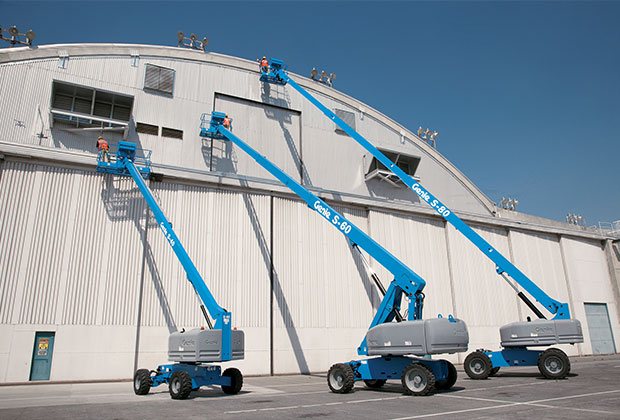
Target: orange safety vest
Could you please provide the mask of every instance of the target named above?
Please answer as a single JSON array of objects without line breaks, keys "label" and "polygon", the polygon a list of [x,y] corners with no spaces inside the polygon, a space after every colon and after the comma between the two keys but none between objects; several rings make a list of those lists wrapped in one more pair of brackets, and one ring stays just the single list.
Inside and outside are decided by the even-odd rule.
[{"label": "orange safety vest", "polygon": [[267,59],[265,59],[261,60],[261,64],[260,62],[261,67],[268,67],[269,65],[269,63]]},{"label": "orange safety vest", "polygon": [[223,121],[223,125],[225,128],[229,128],[230,126],[230,120],[227,116]]},{"label": "orange safety vest", "polygon": [[97,142],[97,146],[99,150],[105,150],[105,151],[109,150],[109,145],[106,139],[98,139]]}]

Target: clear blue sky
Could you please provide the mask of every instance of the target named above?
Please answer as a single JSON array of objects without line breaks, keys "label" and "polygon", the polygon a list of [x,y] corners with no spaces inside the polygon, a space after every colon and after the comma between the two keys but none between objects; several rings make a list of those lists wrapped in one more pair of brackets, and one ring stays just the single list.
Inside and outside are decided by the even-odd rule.
[{"label": "clear blue sky", "polygon": [[175,45],[177,30],[209,37],[211,51],[253,59],[263,54],[284,58],[292,71],[306,75],[313,66],[339,74],[334,87],[363,101],[415,131],[419,125],[441,131],[437,148],[496,202],[504,195],[519,198],[521,211],[561,220],[569,210],[584,215],[589,224],[620,219],[620,2],[270,2],[69,2],[1,1],[0,6],[0,25],[36,30],[38,44],[96,42],[141,43]]}]

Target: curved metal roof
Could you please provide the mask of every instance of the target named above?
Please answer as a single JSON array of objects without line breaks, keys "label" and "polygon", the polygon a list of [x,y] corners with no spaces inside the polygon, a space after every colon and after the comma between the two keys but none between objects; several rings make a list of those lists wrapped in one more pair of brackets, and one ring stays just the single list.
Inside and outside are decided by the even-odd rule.
[{"label": "curved metal roof", "polygon": [[[90,43],[88,44],[57,44],[34,47],[9,48],[0,50],[0,64],[54,58],[66,54],[72,57],[81,56],[130,56],[137,53],[142,57],[157,57],[215,64],[231,68],[253,72],[257,72],[256,61],[215,53],[176,47],[152,45],[104,43]],[[413,142],[450,173],[493,215],[496,211],[496,205],[470,180],[453,164],[434,148],[419,138],[416,134],[387,116],[366,104],[331,87],[314,82],[306,77],[294,74],[298,83],[309,90],[313,90],[342,103],[359,110],[372,117],[381,123],[400,133]]]}]

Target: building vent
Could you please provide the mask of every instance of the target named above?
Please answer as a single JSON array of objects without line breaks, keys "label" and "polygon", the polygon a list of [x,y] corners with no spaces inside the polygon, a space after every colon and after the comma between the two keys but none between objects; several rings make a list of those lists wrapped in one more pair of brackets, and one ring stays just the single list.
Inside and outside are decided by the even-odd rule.
[{"label": "building vent", "polygon": [[127,127],[131,116],[134,98],[130,96],[104,91],[97,90],[93,88],[65,83],[53,80],[51,104],[51,111],[54,121],[75,123],[77,127],[115,127],[122,128]]},{"label": "building vent", "polygon": [[163,127],[162,128],[162,137],[166,137],[179,139],[183,140],[183,131],[181,130],[174,129]]},{"label": "building vent", "polygon": [[[334,109],[335,114],[354,130],[356,130],[356,121],[355,114],[352,112],[347,111],[339,109]],[[336,132],[342,134],[346,134],[340,127],[336,126]]]},{"label": "building vent", "polygon": [[172,69],[161,67],[150,64],[145,64],[145,76],[144,89],[146,90],[163,93],[173,96],[175,76],[175,71]]},{"label": "building vent", "polygon": [[159,134],[159,126],[138,122],[136,124],[136,132],[139,133],[148,134],[158,136]]},{"label": "building vent", "polygon": [[[372,179],[378,179],[389,183],[394,186],[400,186],[404,185],[399,177],[374,157],[373,157],[366,171],[365,179],[368,181]],[[415,156],[408,155],[401,153],[383,150],[380,150],[384,155],[398,166],[402,170],[409,175],[417,180],[416,172],[420,162],[420,158]]]}]

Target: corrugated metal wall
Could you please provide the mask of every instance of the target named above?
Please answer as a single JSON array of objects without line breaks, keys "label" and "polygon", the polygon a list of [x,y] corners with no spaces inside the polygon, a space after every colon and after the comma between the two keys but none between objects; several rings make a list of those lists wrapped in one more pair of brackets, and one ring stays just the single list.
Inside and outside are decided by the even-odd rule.
[{"label": "corrugated metal wall", "polygon": [[[401,214],[390,214],[371,210],[369,219],[371,234],[373,238],[410,267],[427,282],[424,292],[428,297],[424,303],[424,317],[435,317],[440,313],[446,316],[454,313],[453,297],[444,229],[444,222],[440,220]],[[373,266],[387,287],[393,277],[381,266],[373,260]]]},{"label": "corrugated metal wall", "polygon": [[[1,219],[3,248],[9,251],[0,255],[0,265],[3,278],[3,299],[17,305],[12,312],[8,309],[12,304],[2,306],[2,321],[8,323],[33,324],[66,324],[129,325],[135,323],[139,266],[141,255],[140,237],[135,225],[140,223],[140,217],[144,209],[142,202],[137,200],[132,203],[118,202],[119,195],[114,189],[109,194],[104,187],[104,178],[99,175],[70,169],[17,162],[4,162],[1,181],[3,219]],[[108,211],[112,202],[125,206],[124,220]],[[129,179],[110,183],[109,188],[127,188]]]},{"label": "corrugated metal wall", "polygon": [[[459,318],[466,320],[470,334],[470,349],[484,348],[493,349],[498,349],[499,339],[499,327],[507,323],[520,320],[520,315],[517,304],[517,299],[512,289],[497,275],[494,264],[488,259],[471,243],[459,232],[450,225],[447,229],[455,295],[455,311]],[[492,229],[473,226],[475,231],[508,258],[511,256],[506,231],[502,229]]]},{"label": "corrugated metal wall", "polygon": [[[276,302],[274,306],[274,373],[301,372],[325,370],[336,360],[347,360],[354,356],[356,349],[372,319],[375,293],[356,251],[351,248],[346,238],[329,223],[319,216],[304,203],[285,199],[274,198],[274,291]],[[360,210],[335,208],[363,230],[367,230],[366,213]]]},{"label": "corrugated metal wall", "polygon": [[[235,366],[244,367],[255,373],[269,374],[270,276],[270,231],[270,196],[219,190],[196,186],[174,184],[165,182],[152,184],[153,191],[164,211],[204,280],[221,306],[233,313],[233,326],[245,331],[246,337],[246,360],[235,362]],[[150,225],[145,251],[146,261],[140,352],[140,366],[147,366],[159,363],[167,358],[167,337],[169,332],[183,328],[187,329],[206,324],[199,310],[198,300],[186,277],[184,270],[158,228]]]},{"label": "corrugated metal wall", "polygon": [[611,277],[607,268],[604,248],[600,242],[575,238],[562,238],[560,242],[564,257],[573,303],[571,307],[573,316],[581,320],[584,333],[585,342],[581,345],[583,354],[591,354],[593,350],[589,340],[590,336],[589,326],[586,320],[585,303],[591,303],[599,304],[603,303],[607,304],[608,313],[616,345],[620,339],[620,321],[618,315],[618,303],[609,298],[614,295]]},{"label": "corrugated metal wall", "polygon": [[[139,366],[152,367],[165,360],[168,331],[203,325],[196,298],[183,271],[151,216],[147,229],[145,201],[130,179],[105,176],[89,171],[7,160],[0,161],[0,319],[4,329],[19,325],[20,331],[6,333],[15,345],[0,348],[0,380],[26,380],[31,343],[26,335],[40,329],[58,331],[53,379],[86,379],[130,376],[136,345],[139,350]],[[302,202],[278,197],[168,182],[152,184],[153,191],[219,303],[233,312],[233,324],[246,332],[246,360],[233,363],[249,374],[325,371],[332,363],[353,358],[380,300],[357,254],[340,233]],[[460,234],[436,218],[343,207],[337,209],[427,280],[425,318],[451,313],[467,321],[471,333],[470,348],[498,348],[500,326],[523,318],[530,313],[496,274],[494,266]],[[606,303],[613,315],[616,309],[603,250],[598,242],[476,226],[477,231],[558,300],[569,302],[576,318],[585,320],[584,303]],[[98,349],[97,356],[108,368],[75,370],[70,366],[88,366],[93,347]],[[392,278],[371,258],[371,263],[386,285]],[[565,349],[572,354],[592,352],[588,341],[581,347]],[[620,330],[616,317],[611,319],[614,335]],[[140,315],[140,325],[136,343],[137,320]],[[82,337],[88,337],[89,346],[83,345]],[[142,312],[138,314],[142,289]]]}]

